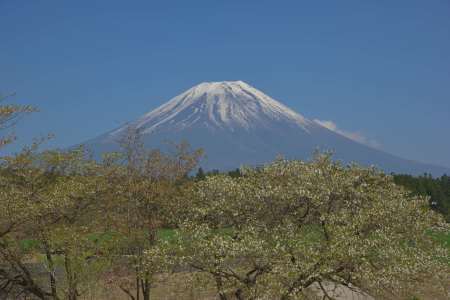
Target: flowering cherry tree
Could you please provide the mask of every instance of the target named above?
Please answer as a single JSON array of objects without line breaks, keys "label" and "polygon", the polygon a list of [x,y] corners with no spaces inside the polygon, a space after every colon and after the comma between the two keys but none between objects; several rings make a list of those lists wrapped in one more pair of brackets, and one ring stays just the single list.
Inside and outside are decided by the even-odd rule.
[{"label": "flowering cherry tree", "polygon": [[243,176],[234,179],[223,175],[209,177],[197,183],[192,190],[190,214],[184,221],[180,235],[180,243],[184,251],[183,257],[186,264],[210,277],[221,299],[295,299],[305,297],[313,285],[321,290],[325,298],[334,299],[327,286],[333,285],[345,286],[356,291],[364,291],[373,295],[390,294],[394,297],[407,294],[425,281],[444,294],[448,288],[450,270],[449,265],[450,255],[432,236],[429,232],[448,231],[449,227],[440,216],[429,209],[426,198],[411,196],[409,192],[394,184],[392,177],[372,168],[364,168],[356,165],[344,166],[337,162],[333,162],[328,154],[318,154],[312,162],[278,160],[262,168],[247,168],[242,170]]}]

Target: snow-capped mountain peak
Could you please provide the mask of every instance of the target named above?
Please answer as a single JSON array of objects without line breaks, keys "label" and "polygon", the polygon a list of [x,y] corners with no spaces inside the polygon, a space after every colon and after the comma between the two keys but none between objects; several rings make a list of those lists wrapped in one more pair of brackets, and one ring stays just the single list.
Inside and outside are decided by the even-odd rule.
[{"label": "snow-capped mountain peak", "polygon": [[316,121],[311,121],[253,87],[242,81],[202,82],[180,94],[161,106],[125,126],[101,135],[86,142],[86,147],[99,157],[105,152],[121,151],[118,140],[128,126],[141,129],[142,137],[145,147],[170,151],[170,142],[188,141],[193,148],[202,148],[206,154],[200,165],[205,169],[231,170],[242,165],[260,165],[270,161],[280,154],[289,159],[308,159],[316,149],[333,150],[335,159],[345,162],[357,162],[364,165],[374,165],[390,172],[416,174],[428,173],[437,175],[450,174],[450,169],[423,164],[406,160],[356,142],[341,134],[330,129]]},{"label": "snow-capped mountain peak", "polygon": [[156,131],[161,127],[181,130],[194,126],[200,126],[207,127],[211,130],[219,129],[228,129],[232,131],[241,128],[247,129],[258,127],[268,127],[273,121],[282,122],[289,122],[306,130],[311,122],[299,114],[246,83],[242,81],[224,81],[220,82],[203,82],[173,98],[165,104],[139,118],[135,124],[136,128],[142,128],[144,134]]}]

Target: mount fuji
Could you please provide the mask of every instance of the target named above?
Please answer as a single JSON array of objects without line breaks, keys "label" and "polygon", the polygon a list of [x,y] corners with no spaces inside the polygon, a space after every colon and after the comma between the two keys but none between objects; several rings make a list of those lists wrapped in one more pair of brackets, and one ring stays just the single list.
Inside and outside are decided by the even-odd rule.
[{"label": "mount fuji", "polygon": [[418,174],[426,172],[435,175],[450,174],[450,170],[442,167],[406,160],[362,144],[327,128],[316,121],[308,119],[253,87],[241,81],[226,81],[222,82],[205,82],[191,88],[161,106],[132,122],[86,142],[85,145],[97,155],[103,152],[119,150],[117,140],[126,132],[129,126],[139,129],[143,135],[145,146],[151,148],[168,149],[167,141],[175,142],[188,141],[193,148],[203,148],[206,154],[200,165],[205,169],[231,170],[242,165],[258,165],[269,162],[279,155],[289,159],[309,159],[316,149],[334,151],[333,157],[346,163],[355,162],[364,165],[373,165],[387,172]]}]

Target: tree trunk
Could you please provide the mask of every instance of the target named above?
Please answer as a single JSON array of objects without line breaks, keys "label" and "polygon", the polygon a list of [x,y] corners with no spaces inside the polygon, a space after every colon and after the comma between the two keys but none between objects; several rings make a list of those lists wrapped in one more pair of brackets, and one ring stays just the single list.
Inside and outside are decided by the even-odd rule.
[{"label": "tree trunk", "polygon": [[65,266],[67,285],[68,283],[68,291],[67,296],[69,300],[78,300],[77,281],[76,274],[73,273],[70,259],[65,254],[64,259]]},{"label": "tree trunk", "polygon": [[243,293],[241,289],[237,289],[235,293],[236,299],[239,300],[244,300],[244,298]]},{"label": "tree trunk", "polygon": [[52,254],[51,254],[49,245],[45,242],[44,241],[44,246],[47,262],[48,262],[49,272],[50,285],[52,298],[55,300],[59,300],[59,298],[57,294],[57,286],[55,272],[55,268],[53,259]]},{"label": "tree trunk", "polygon": [[226,300],[228,299],[227,295],[223,292],[223,285],[222,278],[219,276],[214,276],[215,278],[217,291],[219,296],[220,300]]},{"label": "tree trunk", "polygon": [[143,300],[150,300],[150,290],[151,286],[150,282],[147,277],[141,282],[141,287],[143,296]]},{"label": "tree trunk", "polygon": [[136,266],[136,300],[140,300],[140,280],[138,274],[138,270]]}]

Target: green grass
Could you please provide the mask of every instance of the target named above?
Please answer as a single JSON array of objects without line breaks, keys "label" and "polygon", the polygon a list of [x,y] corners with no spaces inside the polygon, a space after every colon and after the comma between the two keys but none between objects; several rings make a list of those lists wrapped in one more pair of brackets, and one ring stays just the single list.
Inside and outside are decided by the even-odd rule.
[{"label": "green grass", "polygon": [[177,231],[178,230],[169,228],[165,228],[163,229],[159,229],[157,233],[158,240],[159,239],[165,241],[173,241],[176,237]]},{"label": "green grass", "polygon": [[440,242],[448,249],[450,250],[450,232],[446,232],[448,233],[437,233],[433,234],[433,237]]},{"label": "green grass", "polygon": [[435,240],[439,242],[439,243],[450,251],[450,231],[444,232],[441,231],[439,232],[431,230],[427,231],[427,234]]},{"label": "green grass", "polygon": [[19,242],[20,246],[21,249],[25,252],[29,251],[39,246],[40,242],[32,239],[24,239]]},{"label": "green grass", "polygon": [[[157,235],[158,239],[165,241],[172,241],[176,239],[177,229],[167,228],[157,230]],[[112,242],[114,238],[119,238],[118,234],[112,232],[110,233],[103,233],[99,234],[95,233],[89,235],[89,239],[97,241],[101,243],[106,242]],[[450,251],[450,232],[445,233],[430,233],[431,236],[442,244],[446,248]],[[28,251],[39,246],[40,242],[32,239],[25,239],[20,242],[20,246],[24,251]],[[321,233],[313,228],[306,228],[304,233],[308,240],[316,241],[321,239]],[[231,234],[231,229],[227,228],[222,230],[224,234]]]}]

